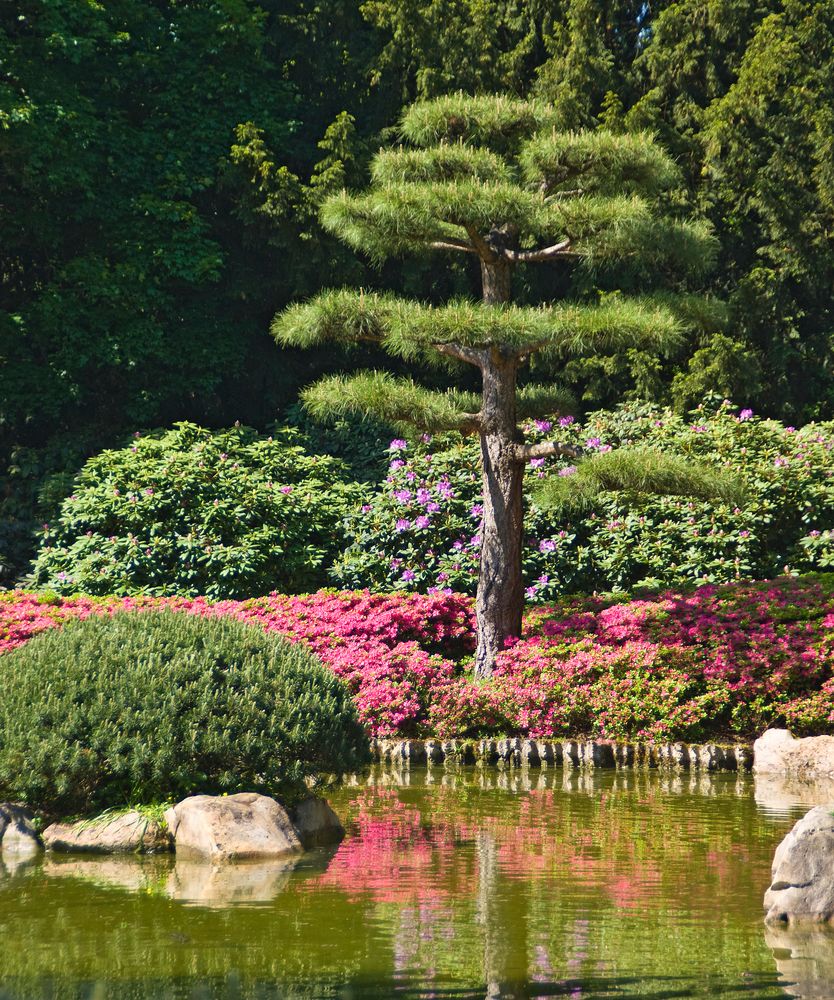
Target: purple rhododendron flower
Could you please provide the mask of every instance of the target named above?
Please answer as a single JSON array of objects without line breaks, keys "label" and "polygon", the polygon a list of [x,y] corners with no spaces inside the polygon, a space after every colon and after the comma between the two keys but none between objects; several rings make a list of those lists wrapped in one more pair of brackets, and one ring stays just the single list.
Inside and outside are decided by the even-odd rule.
[{"label": "purple rhododendron flower", "polygon": [[476,504],[472,506],[470,513],[472,517],[480,518],[483,514],[483,505],[479,504]]},{"label": "purple rhododendron flower", "polygon": [[530,467],[537,469],[545,465],[546,458],[534,458],[530,460]]},{"label": "purple rhododendron flower", "polygon": [[545,539],[540,542],[539,547],[540,552],[553,552],[556,548],[556,542],[550,539]]},{"label": "purple rhododendron flower", "polygon": [[430,523],[430,518],[424,515],[421,515],[416,518],[414,522],[414,527],[417,529],[424,529],[429,527]]},{"label": "purple rhododendron flower", "polygon": [[738,417],[739,421],[747,421],[753,417],[753,413],[752,409],[744,408],[740,412]]},{"label": "purple rhododendron flower", "polygon": [[412,495],[410,491],[403,489],[394,492],[394,496],[397,501],[402,504],[406,504],[410,502]]},{"label": "purple rhododendron flower", "polygon": [[535,420],[534,423],[536,429],[542,433],[547,433],[552,429],[553,425],[551,421],[543,420]]},{"label": "purple rhododendron flower", "polygon": [[577,467],[573,465],[562,468],[559,470],[558,475],[563,477],[568,476],[574,475],[577,471]]},{"label": "purple rhododendron flower", "polygon": [[405,531],[409,529],[411,525],[409,519],[400,519],[396,521],[395,528],[396,532],[401,532]]},{"label": "purple rhododendron flower", "polygon": [[403,439],[393,439],[389,445],[389,450],[403,450],[407,449],[407,442]]}]

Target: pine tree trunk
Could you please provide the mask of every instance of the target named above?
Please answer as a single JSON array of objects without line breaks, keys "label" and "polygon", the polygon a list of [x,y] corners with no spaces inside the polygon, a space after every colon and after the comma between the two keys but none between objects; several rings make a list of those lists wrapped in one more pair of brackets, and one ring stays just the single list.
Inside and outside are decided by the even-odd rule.
[{"label": "pine tree trunk", "polygon": [[523,501],[522,494],[523,466],[516,457],[515,449],[519,439],[515,408],[517,359],[503,357],[496,348],[483,366],[483,396],[481,438],[483,489],[483,516],[482,543],[476,607],[478,641],[475,660],[475,675],[483,678],[492,674],[497,654],[504,648],[506,639],[520,635],[524,595],[521,570],[521,548],[523,533]]},{"label": "pine tree trunk", "polygon": [[481,261],[482,286],[483,301],[487,303],[494,303],[509,302],[511,295],[511,279],[512,265],[505,259],[501,258],[493,262]]}]

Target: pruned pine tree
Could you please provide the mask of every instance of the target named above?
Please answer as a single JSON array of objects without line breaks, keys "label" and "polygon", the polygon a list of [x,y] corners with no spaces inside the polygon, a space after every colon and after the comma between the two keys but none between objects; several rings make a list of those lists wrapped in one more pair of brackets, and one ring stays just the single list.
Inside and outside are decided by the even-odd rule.
[{"label": "pruned pine tree", "polygon": [[[534,356],[544,357],[551,371],[570,358],[589,353],[613,354],[639,346],[665,352],[677,345],[691,328],[716,322],[717,305],[681,291],[683,278],[706,272],[715,255],[715,242],[706,224],[673,217],[665,208],[664,194],[678,181],[676,166],[648,135],[555,131],[549,105],[501,97],[455,95],[411,105],[400,122],[403,146],[376,154],[369,190],[358,194],[343,192],[327,200],[322,211],[323,225],[375,261],[406,253],[466,254],[478,260],[483,299],[432,306],[390,295],[347,290],[329,291],[276,317],[273,332],[281,344],[305,347],[324,342],[374,342],[392,355],[413,362],[473,365],[482,373],[482,394],[430,391],[409,380],[381,372],[325,378],[304,392],[305,405],[319,416],[361,412],[428,431],[455,430],[480,437],[483,474],[483,530],[477,600],[478,641],[475,673],[488,676],[507,638],[520,635],[524,593],[521,566],[524,466],[533,458],[566,455],[581,463],[582,453],[557,441],[526,445],[518,422],[527,418],[574,411],[575,401],[564,387],[552,384],[518,386],[519,372]],[[677,292],[641,296],[609,295],[590,301],[557,301],[534,308],[511,305],[512,276],[518,267],[543,261],[597,270],[612,265],[676,281]],[[630,462],[611,463],[600,479],[586,471],[577,480],[586,495],[597,483],[661,487],[668,492],[686,492],[697,479],[705,489],[706,473],[689,474],[678,466],[664,474],[662,456],[635,455]]]}]

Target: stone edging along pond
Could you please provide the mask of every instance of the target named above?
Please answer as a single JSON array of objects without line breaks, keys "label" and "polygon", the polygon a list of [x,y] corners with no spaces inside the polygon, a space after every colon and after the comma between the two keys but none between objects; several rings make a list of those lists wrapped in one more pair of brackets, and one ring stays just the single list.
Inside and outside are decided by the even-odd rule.
[{"label": "stone edging along pond", "polygon": [[726,771],[749,771],[753,763],[753,746],[749,744],[728,745],[710,744],[634,744],[584,740],[542,740],[507,738],[482,740],[398,740],[378,739],[370,741],[372,758],[376,763],[386,763],[403,767],[439,764],[457,764],[506,767],[534,767],[561,766],[567,768],[658,768],[672,770]]}]

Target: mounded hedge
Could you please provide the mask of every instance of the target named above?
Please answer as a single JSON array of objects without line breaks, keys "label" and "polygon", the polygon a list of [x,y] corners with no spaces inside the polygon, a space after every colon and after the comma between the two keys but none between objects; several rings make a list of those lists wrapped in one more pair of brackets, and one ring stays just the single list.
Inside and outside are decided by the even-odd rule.
[{"label": "mounded hedge", "polygon": [[243,790],[292,795],[310,775],[355,769],[368,759],[368,741],[347,688],[307,648],[229,617],[191,615],[164,609],[95,615],[43,633],[3,656],[0,692],[0,797],[21,801],[53,815],[84,813],[132,803],[162,801],[199,793],[218,794]]}]

